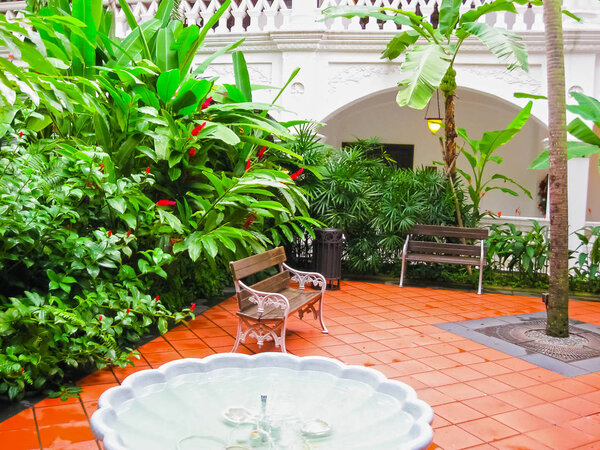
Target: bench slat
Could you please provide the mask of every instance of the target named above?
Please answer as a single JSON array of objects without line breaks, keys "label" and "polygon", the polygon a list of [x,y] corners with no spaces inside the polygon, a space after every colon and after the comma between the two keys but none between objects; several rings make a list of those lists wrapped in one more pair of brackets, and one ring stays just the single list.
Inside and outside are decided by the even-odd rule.
[{"label": "bench slat", "polygon": [[417,235],[429,236],[450,237],[470,239],[486,239],[488,236],[488,230],[480,228],[472,228],[448,226],[426,225],[415,225],[410,229],[410,234]]},{"label": "bench slat", "polygon": [[231,270],[234,280],[240,280],[273,266],[274,266],[286,261],[286,255],[283,247],[277,247],[277,248],[230,263]]},{"label": "bench slat", "polygon": [[408,246],[408,250],[412,252],[423,253],[430,253],[454,255],[467,255],[480,257],[481,253],[481,246],[479,245],[456,244],[452,243],[442,243],[421,241],[409,240]]},{"label": "bench slat", "polygon": [[[306,290],[302,291],[292,288],[287,288],[278,293],[283,295],[288,299],[290,306],[289,314],[292,314],[306,304],[316,300],[320,297],[320,291],[310,291]],[[270,307],[266,309],[260,317],[261,320],[280,320],[284,319],[283,310],[279,308]],[[255,319],[259,319],[258,309],[258,305],[250,302],[250,305],[236,314]]]},{"label": "bench slat", "polygon": [[[439,255],[429,254],[409,253],[405,256],[407,261],[418,261],[423,262],[442,263],[459,264],[479,266],[480,262],[479,258],[465,256],[461,257],[462,256]],[[486,265],[486,259],[483,260],[483,265]]]}]

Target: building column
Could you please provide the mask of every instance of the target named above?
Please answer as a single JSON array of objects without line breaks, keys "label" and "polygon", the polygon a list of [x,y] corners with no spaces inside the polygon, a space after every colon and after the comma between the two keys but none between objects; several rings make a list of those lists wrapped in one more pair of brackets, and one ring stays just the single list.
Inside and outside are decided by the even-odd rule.
[{"label": "building column", "polygon": [[317,6],[317,0],[292,0],[292,8],[290,19],[290,26],[292,30],[311,30],[323,28],[322,23],[317,23],[316,21],[319,17]]},{"label": "building column", "polygon": [[589,158],[573,158],[568,161],[568,198],[569,244],[569,250],[575,250],[581,241],[572,233],[582,228],[586,222],[588,183],[589,175]]}]

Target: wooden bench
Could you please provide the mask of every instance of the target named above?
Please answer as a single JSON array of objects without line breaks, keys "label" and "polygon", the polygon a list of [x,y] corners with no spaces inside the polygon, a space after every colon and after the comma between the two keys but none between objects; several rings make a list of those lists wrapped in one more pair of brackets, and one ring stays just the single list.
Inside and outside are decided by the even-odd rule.
[{"label": "wooden bench", "polygon": [[[238,327],[236,340],[232,352],[236,351],[240,343],[244,343],[248,336],[256,338],[259,348],[266,341],[273,340],[276,346],[281,348],[281,352],[286,352],[285,340],[287,317],[297,311],[301,320],[306,312],[313,312],[315,319],[319,318],[323,333],[328,333],[323,320],[323,300],[326,288],[326,279],[320,273],[296,271],[285,264],[286,258],[284,247],[279,247],[264,253],[252,256],[230,263],[230,267],[236,291],[238,303]],[[250,286],[246,285],[242,280],[249,276],[274,266],[278,266],[279,273]],[[308,286],[318,286],[320,290],[304,289]],[[291,281],[298,282],[299,289],[291,286]]]},{"label": "wooden bench", "polygon": [[[481,294],[483,266],[486,265],[486,255],[485,240],[488,236],[488,229],[470,228],[449,226],[417,225],[410,230],[403,248],[401,273],[399,287],[403,286],[404,277],[406,265],[406,261],[413,261],[435,263],[457,264],[478,266],[480,270],[479,277],[478,294]],[[446,238],[456,238],[468,240],[480,240],[478,244],[447,243]],[[443,238],[443,242],[438,241],[434,242],[417,240],[415,236],[427,236],[437,238]]]}]

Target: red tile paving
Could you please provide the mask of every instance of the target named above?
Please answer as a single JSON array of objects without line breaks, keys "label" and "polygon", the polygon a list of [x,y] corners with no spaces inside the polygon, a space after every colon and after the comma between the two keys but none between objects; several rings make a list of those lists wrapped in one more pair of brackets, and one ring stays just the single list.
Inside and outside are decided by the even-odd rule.
[{"label": "red tile paving", "polygon": [[[430,448],[455,449],[566,449],[579,448],[600,449],[600,372],[572,378],[565,377],[437,328],[432,324],[542,311],[543,306],[539,298],[438,290],[344,281],[341,290],[326,293],[325,315],[330,335],[321,335],[317,320],[292,318],[288,323],[287,345],[289,352],[300,356],[319,355],[337,358],[346,363],[364,365],[379,370],[387,376],[410,384],[434,408],[434,442]],[[62,402],[57,399],[47,399],[0,424],[0,448],[9,450],[59,448],[64,449],[102,449],[101,445],[93,439],[89,426],[89,418],[97,408],[97,398],[107,389],[120,383],[129,374],[184,357],[201,357],[231,350],[237,325],[235,299],[229,299],[198,317],[186,327],[181,326],[141,347],[139,359],[133,359],[136,367],[105,369],[80,380],[83,391],[81,398]],[[571,302],[571,317],[600,326],[600,302]],[[259,350],[256,344],[249,342],[238,350],[250,354]],[[273,348],[265,344],[264,351]]]}]

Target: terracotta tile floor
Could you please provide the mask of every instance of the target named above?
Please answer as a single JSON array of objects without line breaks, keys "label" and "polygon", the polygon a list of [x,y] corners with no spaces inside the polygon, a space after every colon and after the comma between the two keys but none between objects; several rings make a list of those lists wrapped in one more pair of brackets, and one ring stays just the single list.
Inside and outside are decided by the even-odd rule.
[{"label": "terracotta tile floor", "polygon": [[[288,350],[297,356],[320,355],[338,358],[346,363],[369,366],[379,370],[389,377],[408,383],[434,408],[434,443],[430,448],[457,449],[461,448],[542,449],[600,449],[600,372],[572,378],[567,378],[432,326],[436,323],[527,313],[544,310],[539,298],[472,293],[353,282],[343,282],[341,291],[327,292],[325,313],[330,335],[321,334],[315,320],[294,318],[289,321]],[[237,322],[234,314],[236,307],[234,300],[230,299],[211,309],[189,324],[191,331],[181,326],[141,347],[141,358],[134,367],[102,370],[82,380],[83,392],[80,398],[63,402],[47,399],[0,424],[0,448],[8,450],[51,448],[74,449],[100,449],[89,428],[89,418],[96,409],[98,397],[107,389],[118,384],[129,374],[184,357],[203,357],[214,353],[231,351]],[[571,318],[600,325],[600,303],[571,301]],[[258,350],[255,344],[248,344],[239,350],[251,354]]]}]

